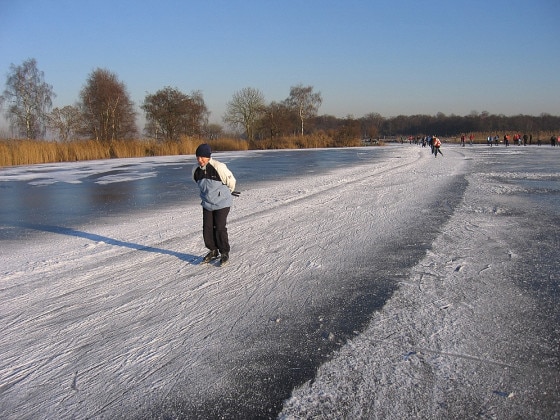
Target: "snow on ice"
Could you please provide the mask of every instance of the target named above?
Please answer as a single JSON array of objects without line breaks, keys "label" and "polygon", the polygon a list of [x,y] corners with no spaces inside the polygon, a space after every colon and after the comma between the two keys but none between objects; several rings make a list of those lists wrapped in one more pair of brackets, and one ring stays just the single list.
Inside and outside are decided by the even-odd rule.
[{"label": "snow on ice", "polygon": [[[0,314],[0,412],[5,419],[40,418],[382,418],[560,418],[559,344],[560,150],[542,147],[442,146],[443,157],[433,158],[427,149],[407,145],[378,148],[383,158],[372,161],[359,155],[374,148],[356,149],[357,161],[336,169],[303,173],[295,179],[260,182],[245,178],[229,218],[232,262],[223,268],[199,264],[203,253],[200,204],[193,200],[128,215],[105,216],[82,226],[27,225],[25,239],[1,241]],[[131,167],[127,174],[111,174],[111,168],[122,160],[2,169],[0,186],[21,180],[40,187],[58,182],[77,183],[84,176],[100,175],[99,182],[128,182],[145,177],[155,177],[158,158],[129,160]],[[218,159],[242,165],[245,158],[274,152],[222,153]],[[167,158],[165,163],[193,165],[192,157]]]}]

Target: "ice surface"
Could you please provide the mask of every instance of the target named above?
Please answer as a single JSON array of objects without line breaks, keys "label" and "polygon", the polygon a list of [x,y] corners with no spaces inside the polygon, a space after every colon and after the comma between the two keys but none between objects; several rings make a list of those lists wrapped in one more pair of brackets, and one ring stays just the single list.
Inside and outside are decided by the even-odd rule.
[{"label": "ice surface", "polygon": [[[33,240],[0,241],[0,326],[0,410],[3,418],[236,418],[265,417],[298,418],[559,418],[559,245],[560,150],[536,146],[504,148],[442,146],[444,157],[435,159],[426,149],[406,145],[389,148],[383,159],[307,174],[289,181],[247,183],[230,214],[231,262],[223,268],[198,264],[203,253],[200,205],[192,202],[139,213],[101,218],[81,228],[35,224]],[[72,183],[107,170],[106,166],[127,161],[88,163],[88,170],[54,169],[38,178]],[[28,168],[14,168],[0,176],[33,181]],[[135,176],[151,176],[152,159]]]}]

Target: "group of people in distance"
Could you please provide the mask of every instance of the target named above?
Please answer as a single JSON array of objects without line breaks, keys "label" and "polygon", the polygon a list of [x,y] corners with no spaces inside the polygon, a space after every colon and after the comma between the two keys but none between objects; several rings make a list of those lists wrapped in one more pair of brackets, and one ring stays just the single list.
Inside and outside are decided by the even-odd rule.
[{"label": "group of people in distance", "polygon": [[[465,146],[466,138],[464,134],[462,134],[461,137],[461,146],[463,147]],[[473,145],[474,135],[471,133],[469,137],[469,142],[471,146]]]},{"label": "group of people in distance", "polygon": [[[525,146],[528,144],[532,144],[532,134],[529,135],[525,134],[522,137],[519,133],[513,135],[513,144],[517,144],[520,145],[524,144]],[[492,146],[493,142],[496,146],[500,144],[500,139],[498,135],[496,135],[493,137],[489,136],[487,140],[488,146]],[[509,146],[511,138],[509,134],[504,134],[503,138],[503,142],[506,147]]]},{"label": "group of people in distance", "polygon": [[[510,144],[510,139],[514,145],[517,144],[518,146],[525,145],[523,146],[531,145],[533,138],[532,134],[527,135],[527,134],[522,135],[517,133],[513,135],[513,139],[509,134],[504,134],[503,139],[503,143],[507,148]],[[499,145],[500,141],[500,137],[497,135],[493,136],[487,136],[487,145],[490,146],[495,145]],[[560,146],[560,136],[557,137],[553,135],[550,139],[551,146]],[[539,137],[537,144],[539,147],[542,143]]]},{"label": "group of people in distance", "polygon": [[[421,138],[422,147],[430,146],[431,152],[436,158],[438,154],[443,155],[440,148],[441,146],[441,140],[435,136],[426,136]],[[512,140],[513,144],[522,145],[532,144],[533,134],[526,135],[514,134]],[[500,137],[497,135],[487,137],[487,146],[499,145],[500,141]],[[560,146],[560,136],[557,137],[553,135],[550,139],[551,146]],[[504,134],[503,138],[503,142],[506,147],[509,146],[511,138],[509,134]],[[466,142],[466,137],[463,133],[461,136],[461,146],[464,147]],[[474,138],[472,133],[469,137],[469,141],[472,146]],[[537,139],[537,145],[541,146],[541,140]],[[410,137],[409,140],[412,144],[414,138]]]},{"label": "group of people in distance", "polygon": [[426,147],[426,145],[430,146],[431,150],[431,153],[437,158],[438,153],[442,155],[443,157],[443,155],[440,149],[441,145],[441,143],[440,139],[435,136],[426,136],[421,138],[421,143],[422,147]]}]

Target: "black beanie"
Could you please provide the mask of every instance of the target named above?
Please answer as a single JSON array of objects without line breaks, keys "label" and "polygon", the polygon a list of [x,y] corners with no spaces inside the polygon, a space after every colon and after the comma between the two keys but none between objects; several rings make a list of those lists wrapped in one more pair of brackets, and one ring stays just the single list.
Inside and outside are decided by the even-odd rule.
[{"label": "black beanie", "polygon": [[198,146],[196,150],[196,156],[199,157],[205,157],[210,158],[211,156],[211,149],[209,145],[207,144],[202,144]]}]

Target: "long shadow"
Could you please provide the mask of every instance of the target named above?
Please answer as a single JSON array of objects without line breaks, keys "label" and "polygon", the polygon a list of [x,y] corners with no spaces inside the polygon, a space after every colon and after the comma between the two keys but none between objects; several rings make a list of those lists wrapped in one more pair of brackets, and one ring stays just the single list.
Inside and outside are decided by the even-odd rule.
[{"label": "long shadow", "polygon": [[81,231],[71,228],[58,226],[37,224],[22,223],[17,225],[19,227],[41,231],[83,238],[96,242],[103,242],[111,245],[129,248],[135,250],[174,256],[193,265],[200,265],[200,256],[185,253],[181,253],[165,249],[142,245],[130,242],[123,241],[92,233]]}]

